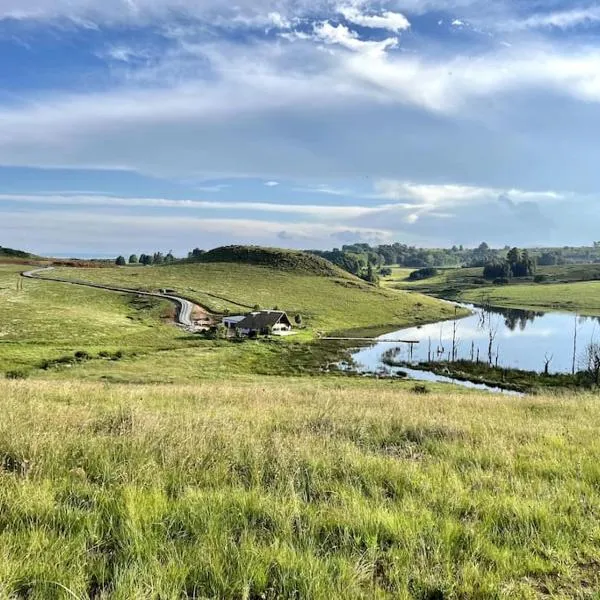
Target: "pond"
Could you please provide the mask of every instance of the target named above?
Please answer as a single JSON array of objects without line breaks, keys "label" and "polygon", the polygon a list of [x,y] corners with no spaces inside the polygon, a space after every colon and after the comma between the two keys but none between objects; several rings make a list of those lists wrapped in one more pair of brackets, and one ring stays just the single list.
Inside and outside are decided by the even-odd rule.
[{"label": "pond", "polygon": [[[471,315],[460,319],[404,329],[381,336],[377,344],[359,349],[351,355],[359,372],[377,372],[389,369],[383,361],[385,352],[392,352],[395,361],[416,364],[430,360],[446,361],[451,360],[454,346],[455,359],[477,360],[489,362],[500,367],[542,372],[549,361],[549,373],[571,373],[573,367],[574,339],[576,333],[575,361],[577,370],[582,369],[586,348],[590,343],[600,340],[600,317],[582,317],[566,313],[544,313],[517,309],[483,308],[471,305],[462,305],[472,311]],[[409,376],[430,381],[433,374],[420,374],[410,371]],[[384,340],[413,340],[418,342],[411,350],[408,344],[390,342]]]}]

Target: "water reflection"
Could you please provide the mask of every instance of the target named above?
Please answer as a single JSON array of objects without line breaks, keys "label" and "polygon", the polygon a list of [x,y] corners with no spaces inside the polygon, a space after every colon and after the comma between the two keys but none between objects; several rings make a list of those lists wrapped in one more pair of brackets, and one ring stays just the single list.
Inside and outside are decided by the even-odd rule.
[{"label": "water reflection", "polygon": [[[357,351],[353,356],[355,363],[362,365],[362,370],[375,371],[384,368],[384,352],[393,350],[395,360],[416,363],[428,361],[443,361],[455,359],[477,360],[508,368],[516,368],[540,372],[545,369],[548,358],[552,357],[548,365],[549,372],[571,373],[574,356],[577,369],[582,365],[586,348],[591,343],[600,339],[600,317],[576,317],[574,314],[469,306],[473,313],[465,318],[401,330],[382,336],[379,343]],[[408,344],[390,344],[384,340],[413,340],[417,342],[412,349]],[[574,345],[575,331],[577,340]]]}]

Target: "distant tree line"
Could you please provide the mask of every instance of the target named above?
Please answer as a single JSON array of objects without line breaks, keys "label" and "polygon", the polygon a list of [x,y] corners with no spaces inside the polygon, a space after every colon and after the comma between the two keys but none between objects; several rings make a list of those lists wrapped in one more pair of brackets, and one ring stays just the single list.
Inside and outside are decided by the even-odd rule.
[{"label": "distant tree line", "polygon": [[176,260],[171,250],[166,255],[161,252],[156,252],[152,254],[147,254],[143,253],[139,255],[131,254],[127,260],[121,255],[116,258],[115,263],[117,266],[136,265],[157,265],[174,263]]}]

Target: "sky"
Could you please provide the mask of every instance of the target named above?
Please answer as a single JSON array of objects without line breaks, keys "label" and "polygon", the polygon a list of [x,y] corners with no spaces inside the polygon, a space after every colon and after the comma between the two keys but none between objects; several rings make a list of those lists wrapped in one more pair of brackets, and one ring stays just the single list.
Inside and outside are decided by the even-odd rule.
[{"label": "sky", "polygon": [[457,245],[588,245],[599,239],[600,207],[600,5],[596,2],[549,0],[241,0],[13,0],[0,0],[0,245],[56,256],[105,256],[161,250],[183,255],[190,249],[236,243],[298,248],[332,248],[355,242],[407,244],[434,247]]}]

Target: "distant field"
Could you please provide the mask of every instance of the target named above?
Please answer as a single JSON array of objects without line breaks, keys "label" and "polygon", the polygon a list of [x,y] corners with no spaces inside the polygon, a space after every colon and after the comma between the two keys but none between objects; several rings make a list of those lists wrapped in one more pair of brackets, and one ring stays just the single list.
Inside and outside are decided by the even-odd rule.
[{"label": "distant field", "polygon": [[0,597],[39,600],[101,598],[105,600],[207,598],[324,599],[594,598],[600,586],[600,437],[600,403],[592,396],[516,399],[450,392],[417,395],[385,382],[358,382],[350,387],[332,380],[264,381],[243,385],[226,382],[183,387],[86,385],[73,382],[0,382],[2,409],[0,431]]},{"label": "distant field", "polygon": [[591,281],[589,282],[577,282],[565,284],[537,284],[483,287],[477,290],[466,291],[460,295],[461,299],[474,302],[490,302],[495,305],[512,308],[526,308],[578,312],[583,315],[600,316],[600,282]]},{"label": "distant field", "polygon": [[96,282],[117,284],[139,289],[171,288],[215,311],[243,312],[256,305],[269,309],[277,307],[293,315],[301,314],[307,326],[325,331],[344,330],[372,326],[401,326],[406,324],[433,321],[450,316],[452,312],[450,308],[432,299],[407,293],[375,288],[352,278],[336,278],[282,271],[266,267],[231,263],[202,263],[198,264],[148,267],[132,267],[101,269],[57,269],[56,276],[79,278]]}]

